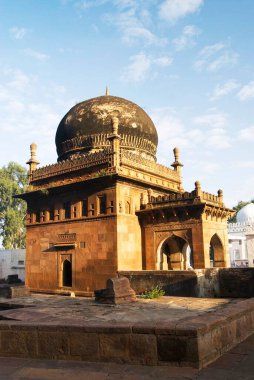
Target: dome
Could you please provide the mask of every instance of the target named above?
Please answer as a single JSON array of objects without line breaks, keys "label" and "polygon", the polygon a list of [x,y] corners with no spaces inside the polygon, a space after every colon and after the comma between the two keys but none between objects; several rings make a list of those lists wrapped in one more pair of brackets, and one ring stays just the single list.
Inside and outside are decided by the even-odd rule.
[{"label": "dome", "polygon": [[61,121],[56,132],[56,147],[59,161],[102,150],[111,146],[107,136],[111,135],[113,130],[112,118],[117,118],[118,124],[118,133],[121,137],[121,148],[131,151],[141,156],[152,160],[156,160],[156,152],[158,141],[157,131],[152,121],[143,109],[131,101],[118,97],[107,95],[90,99],[82,102],[71,108]]},{"label": "dome", "polygon": [[246,223],[254,223],[254,203],[250,203],[248,204],[238,211],[237,216],[237,222]]}]

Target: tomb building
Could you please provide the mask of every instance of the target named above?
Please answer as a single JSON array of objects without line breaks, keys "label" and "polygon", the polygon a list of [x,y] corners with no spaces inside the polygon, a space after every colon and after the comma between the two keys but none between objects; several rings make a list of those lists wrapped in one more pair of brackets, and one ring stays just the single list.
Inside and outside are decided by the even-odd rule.
[{"label": "tomb building", "polygon": [[107,280],[121,270],[187,270],[193,268],[225,267],[229,265],[227,226],[227,219],[232,216],[232,211],[224,206],[222,190],[215,195],[203,191],[197,180],[194,189],[188,192],[184,190],[181,175],[181,163],[178,148],[173,149],[171,168],[156,163],[156,154],[158,139],[157,132],[153,122],[142,108],[130,101],[119,97],[110,96],[107,91],[106,95],[84,101],[74,106],[61,120],[56,132],[56,148],[59,162],[43,167],[38,167],[35,144],[31,144],[31,157],[28,161],[30,182],[26,192],[19,197],[27,201],[26,285],[33,291],[62,293],[74,292],[80,295],[90,295],[96,289],[104,288]]},{"label": "tomb building", "polygon": [[236,222],[228,224],[229,250],[231,265],[233,267],[254,267],[254,203],[249,203],[239,210],[236,216]]}]

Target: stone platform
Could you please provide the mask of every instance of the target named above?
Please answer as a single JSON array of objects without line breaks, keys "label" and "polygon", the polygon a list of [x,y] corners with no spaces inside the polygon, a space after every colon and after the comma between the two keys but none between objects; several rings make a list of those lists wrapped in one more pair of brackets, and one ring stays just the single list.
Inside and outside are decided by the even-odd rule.
[{"label": "stone platform", "polygon": [[254,299],[217,299],[174,297],[163,297],[158,300],[149,300],[139,299],[135,302],[125,305],[104,305],[95,303],[93,299],[73,298],[60,296],[32,295],[33,296],[8,300],[0,298],[0,356],[41,358],[48,359],[78,360],[98,362],[109,362],[151,365],[167,365],[188,366],[200,368],[213,361],[245,338],[254,332]]}]

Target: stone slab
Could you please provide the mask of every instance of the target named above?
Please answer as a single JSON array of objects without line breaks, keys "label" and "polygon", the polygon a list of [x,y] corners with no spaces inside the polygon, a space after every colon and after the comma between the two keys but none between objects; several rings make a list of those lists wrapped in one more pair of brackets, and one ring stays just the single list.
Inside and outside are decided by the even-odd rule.
[{"label": "stone slab", "polygon": [[[126,305],[102,305],[95,303],[93,299],[88,299],[53,296],[33,295],[27,298],[4,301],[5,311],[0,312],[6,319],[0,321],[0,356],[10,356],[39,358],[123,363],[149,365],[166,365],[189,366],[196,368],[202,367],[213,361],[245,338],[254,332],[254,299],[243,300],[221,299],[202,299],[178,297],[163,297],[157,300],[149,300],[139,299],[134,303]],[[10,309],[14,303],[24,306],[18,309]],[[8,315],[13,320],[7,320]],[[10,310],[6,310],[9,303]]]}]

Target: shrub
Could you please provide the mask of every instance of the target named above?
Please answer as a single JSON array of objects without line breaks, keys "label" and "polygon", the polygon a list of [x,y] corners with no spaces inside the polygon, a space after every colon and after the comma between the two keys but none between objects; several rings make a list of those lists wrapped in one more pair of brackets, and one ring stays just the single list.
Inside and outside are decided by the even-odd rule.
[{"label": "shrub", "polygon": [[148,299],[160,298],[160,297],[165,295],[165,291],[159,286],[158,285],[153,288],[149,290],[146,290],[141,296],[141,298]]}]

